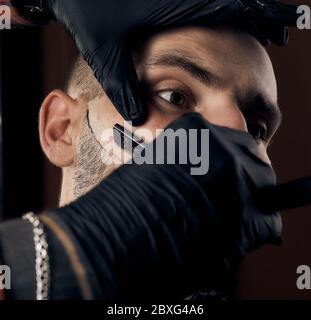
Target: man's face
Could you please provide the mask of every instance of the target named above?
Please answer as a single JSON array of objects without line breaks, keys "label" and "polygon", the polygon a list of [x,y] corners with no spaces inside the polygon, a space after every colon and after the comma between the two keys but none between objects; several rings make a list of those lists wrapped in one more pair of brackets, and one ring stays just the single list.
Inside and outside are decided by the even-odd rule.
[{"label": "man's face", "polygon": [[[277,91],[276,82],[271,62],[265,50],[254,38],[249,35],[223,29],[184,28],[180,30],[168,32],[154,37],[146,43],[142,51],[136,57],[136,65],[139,78],[147,92],[149,116],[143,127],[154,131],[159,128],[163,128],[183,113],[192,111],[200,113],[211,123],[249,132],[257,138],[258,143],[266,147],[274,133],[279,121],[279,110],[277,104]],[[121,117],[106,97],[91,102],[90,107],[90,121],[97,137],[103,129],[111,128],[116,123],[124,122]]]},{"label": "man's face", "polygon": [[[143,85],[149,110],[148,119],[142,127],[131,128],[139,135],[140,128],[150,129],[155,138],[157,129],[163,129],[178,117],[187,112],[198,112],[207,120],[214,124],[248,132],[255,138],[261,150],[262,158],[269,163],[266,151],[268,145],[280,122],[280,113],[277,103],[277,86],[271,62],[264,48],[250,35],[227,29],[217,29],[193,27],[189,27],[156,35],[145,43],[142,49],[135,53],[136,68],[139,78]],[[88,105],[89,115],[89,122],[87,126],[83,119],[78,127],[80,131],[80,136],[76,143],[77,155],[74,165],[77,169],[75,173],[76,179],[86,173],[92,182],[85,190],[81,189],[76,195],[88,190],[102,179],[107,172],[111,172],[115,167],[107,167],[102,162],[99,169],[94,171],[94,166],[86,159],[100,157],[100,149],[106,145],[97,143],[101,140],[102,131],[113,128],[116,123],[124,124],[122,118],[106,96],[92,100]],[[87,144],[95,147],[92,151],[85,149],[85,143],[88,139]],[[93,172],[92,178],[87,173],[88,169]],[[80,166],[87,163],[82,172]],[[82,118],[86,118],[84,112]]]}]

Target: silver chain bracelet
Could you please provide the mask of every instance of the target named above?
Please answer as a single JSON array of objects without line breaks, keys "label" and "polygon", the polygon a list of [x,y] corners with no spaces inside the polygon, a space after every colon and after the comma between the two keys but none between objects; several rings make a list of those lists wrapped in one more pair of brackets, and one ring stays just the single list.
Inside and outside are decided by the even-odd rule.
[{"label": "silver chain bracelet", "polygon": [[33,226],[33,237],[35,249],[35,253],[36,259],[35,263],[36,281],[36,300],[47,300],[48,298],[49,289],[50,271],[48,249],[48,245],[45,234],[44,230],[43,225],[39,219],[33,212],[26,214],[23,217],[24,220],[28,220]]}]

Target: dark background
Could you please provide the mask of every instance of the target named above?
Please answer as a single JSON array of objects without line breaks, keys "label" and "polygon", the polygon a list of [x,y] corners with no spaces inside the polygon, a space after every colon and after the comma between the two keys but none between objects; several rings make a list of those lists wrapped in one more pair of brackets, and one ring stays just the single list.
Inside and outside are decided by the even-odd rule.
[{"label": "dark background", "polygon": [[[0,103],[2,110],[2,138],[3,144],[1,149],[3,177],[4,182],[2,219],[10,219],[30,210],[40,210],[57,206],[60,184],[60,171],[47,162],[40,149],[38,134],[38,112],[43,98],[53,89],[62,88],[70,65],[76,53],[75,47],[67,34],[56,23],[47,27],[4,31],[0,33],[0,67]],[[270,151],[271,157],[280,183],[311,174],[311,30],[300,31],[294,28],[291,32],[291,39],[287,48],[281,48],[271,45],[268,49],[274,65],[279,87],[279,103],[284,116],[283,124],[275,139]],[[311,207],[287,211],[283,215],[283,222],[285,243],[280,247],[267,246],[251,254],[242,264],[240,277],[238,298],[247,299],[311,299],[311,290],[300,291],[296,287],[296,268],[303,264],[311,265]],[[305,4],[311,5],[310,0],[305,0]]]}]

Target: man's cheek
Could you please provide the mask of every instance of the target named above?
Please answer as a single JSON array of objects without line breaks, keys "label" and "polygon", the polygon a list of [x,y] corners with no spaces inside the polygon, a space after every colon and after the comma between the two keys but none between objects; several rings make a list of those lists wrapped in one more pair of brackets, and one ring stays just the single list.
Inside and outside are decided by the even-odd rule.
[{"label": "man's cheek", "polygon": [[271,165],[271,160],[267,152],[267,147],[264,143],[260,143],[258,147],[259,151],[259,156],[261,159],[261,160],[270,165]]},{"label": "man's cheek", "polygon": [[160,134],[162,130],[168,126],[174,121],[180,117],[185,113],[184,111],[173,113],[175,114],[163,112],[156,107],[150,104],[149,109],[149,113],[148,118],[144,125],[139,127],[135,127],[133,131],[138,138],[143,138],[145,143],[151,143]]},{"label": "man's cheek", "polygon": [[113,130],[111,129],[107,129],[102,132],[100,141],[102,148],[101,155],[101,159],[102,163],[106,165],[110,165],[115,164],[117,152],[116,147],[114,141],[114,137]]},{"label": "man's cheek", "polygon": [[101,143],[102,147],[101,156],[101,161],[106,165],[120,165],[124,164],[130,160],[131,156],[116,144],[114,138],[114,134],[113,129],[107,129],[102,132],[101,137]]}]

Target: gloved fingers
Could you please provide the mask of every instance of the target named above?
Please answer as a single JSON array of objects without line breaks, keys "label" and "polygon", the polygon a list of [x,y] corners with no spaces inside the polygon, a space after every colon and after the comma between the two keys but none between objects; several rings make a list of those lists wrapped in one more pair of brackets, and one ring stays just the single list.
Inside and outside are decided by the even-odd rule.
[{"label": "gloved fingers", "polygon": [[238,0],[234,1],[222,0],[216,0],[212,2],[208,0],[175,1],[163,1],[162,5],[157,3],[154,9],[148,8],[149,11],[144,20],[144,24],[148,26],[166,28],[166,27],[183,26],[191,24],[207,24],[220,22],[233,23],[238,24],[242,22],[246,22],[258,24],[262,26],[269,24],[275,27],[295,26],[299,16],[296,5],[289,5],[273,0]]},{"label": "gloved fingers", "polygon": [[281,25],[290,27],[292,26],[296,26],[299,15],[297,12],[297,5],[293,5],[287,4],[274,0],[255,1],[253,0],[241,0],[246,8],[250,8],[245,10],[250,13],[250,15],[253,19],[276,25]]},{"label": "gloved fingers", "polygon": [[271,212],[287,210],[304,206],[311,205],[311,176],[310,176],[276,186],[272,186],[259,191],[256,197],[256,201],[266,213],[271,213]]},{"label": "gloved fingers", "polygon": [[[271,41],[272,42],[280,46],[285,45],[288,41],[289,36],[288,29],[289,26],[296,26],[299,15],[297,12],[297,5],[289,5],[273,0],[264,0],[260,1],[248,0],[242,1],[218,1],[217,5],[212,8],[212,11],[210,5],[205,8],[201,11],[191,16],[192,22],[201,22],[206,21],[206,24],[226,21],[227,23],[243,27],[251,33],[265,46]],[[186,22],[183,17],[182,24]]]},{"label": "gloved fingers", "polygon": [[94,52],[93,56],[85,56],[85,58],[93,70],[96,77],[104,89],[107,95],[118,111],[126,121],[132,121],[132,125],[137,126],[142,124],[146,117],[148,111],[144,103],[137,74],[132,57],[131,50],[122,44],[106,42]]},{"label": "gloved fingers", "polygon": [[163,29],[167,28],[191,25],[201,25],[223,21],[233,20],[241,10],[241,3],[238,1],[215,0],[212,4],[210,0],[194,0],[190,1],[162,1],[163,3],[160,11],[158,4],[152,13],[147,15],[144,21],[145,26],[150,26],[154,29]]},{"label": "gloved fingers", "polygon": [[288,27],[292,26],[296,26],[299,15],[297,12],[297,6],[285,4],[274,0],[255,1],[253,0],[241,0],[244,6],[243,13],[243,19],[248,27],[246,27],[263,45],[267,45],[270,41],[280,46],[287,44],[289,36]]}]

